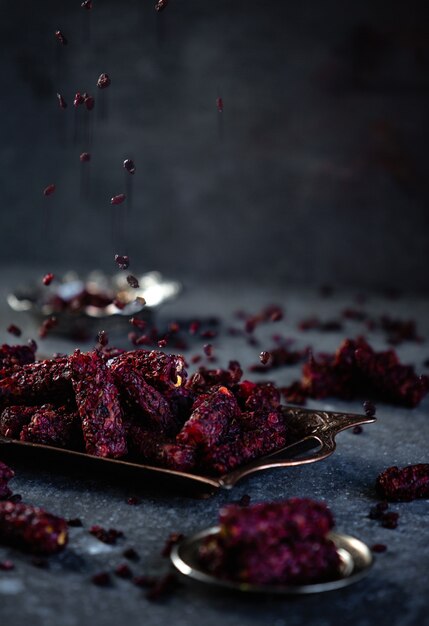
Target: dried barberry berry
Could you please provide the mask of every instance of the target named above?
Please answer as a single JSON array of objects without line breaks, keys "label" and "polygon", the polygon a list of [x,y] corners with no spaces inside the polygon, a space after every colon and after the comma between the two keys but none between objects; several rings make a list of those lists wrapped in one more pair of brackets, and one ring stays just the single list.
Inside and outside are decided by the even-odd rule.
[{"label": "dried barberry berry", "polygon": [[104,347],[108,344],[109,340],[109,339],[108,335],[106,331],[102,330],[97,335],[96,339],[100,346]]},{"label": "dried barberry berry", "polygon": [[83,0],[82,4],[81,2],[81,7],[87,10],[91,10],[93,8],[93,4],[92,0]]},{"label": "dried barberry berry", "polygon": [[377,553],[383,553],[387,551],[387,546],[384,544],[375,544],[371,546],[371,548],[372,552]]},{"label": "dried barberry berry", "polygon": [[50,331],[58,325],[58,318],[54,316],[51,316],[46,319],[43,322],[39,329],[39,337],[42,339],[46,338],[46,337]]},{"label": "dried barberry berry", "polygon": [[6,501],[0,503],[0,541],[9,545],[15,545],[33,553],[48,554],[58,552],[64,548],[68,538],[66,521],[39,508],[24,504]]},{"label": "dried barberry berry", "polygon": [[112,580],[111,582],[111,577],[109,573],[104,571],[96,574],[92,576],[91,581],[95,585],[103,587],[107,587],[111,586]]},{"label": "dried barberry berry", "polygon": [[154,7],[155,9],[155,11],[160,12],[165,9],[168,3],[168,0],[157,0]]},{"label": "dried barberry berry", "polygon": [[139,288],[139,284],[138,280],[135,276],[131,275],[128,275],[126,278],[127,282],[131,288],[137,289]]},{"label": "dried barberry berry", "polygon": [[7,329],[7,332],[13,335],[18,337],[21,336],[22,332],[20,328],[14,324],[10,324]]},{"label": "dried barberry berry", "polygon": [[91,159],[91,154],[87,152],[83,152],[82,154],[81,152],[79,159],[80,157],[80,162],[84,163],[85,162],[89,162]]},{"label": "dried barberry berry", "polygon": [[429,464],[416,464],[400,468],[396,466],[390,467],[380,474],[377,478],[376,484],[377,490],[386,500],[393,501],[410,501],[419,498],[429,498]]},{"label": "dried barberry berry", "polygon": [[45,286],[49,286],[51,284],[55,277],[53,273],[48,273],[44,275],[42,281]]},{"label": "dried barberry berry", "polygon": [[0,561],[0,571],[10,571],[14,569],[15,567],[14,563],[10,560],[2,560],[4,561]]},{"label": "dried barberry berry", "polygon": [[94,97],[90,95],[85,93],[84,95],[83,93],[83,98],[86,109],[89,111],[93,110],[93,109],[95,105],[95,101]]},{"label": "dried barberry berry", "polygon": [[352,433],[357,435],[362,433],[363,431],[363,430],[362,426],[358,425],[356,426],[354,426],[352,430]]},{"label": "dried barberry berry", "polygon": [[56,30],[55,33],[56,40],[63,45],[67,45],[68,43],[68,41],[64,34],[60,30]]},{"label": "dried barberry berry", "polygon": [[61,94],[59,93],[56,94],[57,98],[58,104],[60,108],[65,109],[67,108],[67,104],[65,100]]},{"label": "dried barberry berry", "polygon": [[94,525],[89,529],[89,533],[95,537],[102,542],[111,545],[115,545],[118,539],[124,536],[123,532],[113,528],[105,529],[99,525]]},{"label": "dried barberry berry", "polygon": [[170,556],[172,548],[177,544],[181,542],[184,538],[184,535],[181,533],[171,533],[167,539],[163,548],[162,549],[161,554],[164,558],[168,558]]},{"label": "dried barberry berry", "polygon": [[126,579],[130,579],[133,577],[133,573],[130,567],[125,563],[118,565],[115,569],[115,575],[121,578]]},{"label": "dried barberry berry", "polygon": [[133,175],[135,173],[136,169],[134,161],[131,159],[125,159],[123,163],[123,166],[125,170],[129,173]]},{"label": "dried barberry berry", "polygon": [[19,436],[19,440],[65,448],[80,448],[82,439],[79,416],[76,412],[72,412],[66,407],[55,407],[51,405],[43,405],[42,407],[38,407],[33,414],[29,423],[23,426]]},{"label": "dried barberry berry", "polygon": [[216,106],[219,113],[222,113],[223,111],[223,100],[221,97],[217,97],[216,100]]},{"label": "dried barberry berry", "polygon": [[123,551],[122,555],[126,558],[130,560],[135,561],[139,560],[139,556],[137,552],[134,548],[128,548]]},{"label": "dried barberry berry", "polygon": [[137,498],[138,497],[132,496],[128,498],[127,499],[127,504],[133,506],[139,505],[141,501]]},{"label": "dried barberry berry", "polygon": [[156,582],[156,579],[153,577],[145,575],[140,575],[133,578],[133,584],[139,587],[145,588],[149,588],[153,586]]},{"label": "dried barberry berry", "polygon": [[84,103],[84,99],[83,95],[79,92],[76,92],[73,103],[74,107],[76,108],[80,105]]},{"label": "dried barberry berry", "polygon": [[198,332],[201,325],[201,323],[199,320],[195,320],[191,322],[189,326],[189,332],[191,335],[195,335]]},{"label": "dried barberry berry", "polygon": [[100,89],[104,89],[110,86],[111,82],[111,80],[108,74],[104,73],[102,73],[99,77],[97,81],[97,87]]},{"label": "dried barberry berry", "polygon": [[213,352],[213,346],[210,344],[205,344],[203,347],[203,349],[204,353],[208,356],[212,356]]},{"label": "dried barberry berry", "polygon": [[49,184],[48,186],[44,188],[43,193],[45,196],[49,196],[53,194],[55,192],[56,188],[55,184]]},{"label": "dried barberry berry", "polygon": [[118,205],[122,203],[123,203],[126,198],[125,194],[121,193],[112,197],[110,202],[111,202],[112,205]]}]

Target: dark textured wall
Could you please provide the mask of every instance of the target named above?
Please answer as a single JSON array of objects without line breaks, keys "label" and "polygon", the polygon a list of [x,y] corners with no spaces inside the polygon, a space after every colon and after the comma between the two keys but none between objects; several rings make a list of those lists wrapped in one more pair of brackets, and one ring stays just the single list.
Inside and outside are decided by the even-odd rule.
[{"label": "dark textured wall", "polygon": [[[393,284],[416,290],[428,290],[429,224],[428,209],[429,13],[427,1],[402,2],[318,0],[267,2],[260,0],[171,0],[162,15],[154,13],[154,0],[95,0],[91,15],[80,8],[80,0],[9,3],[3,0],[0,28],[2,47],[1,145],[0,152],[2,203],[0,233],[0,260],[47,264],[48,269],[61,265],[113,269],[113,253],[129,251],[135,271],[156,268],[176,276],[214,279],[316,284],[333,283],[358,287],[380,287]],[[131,156],[136,162],[132,207],[110,207],[110,196],[128,191],[121,161]],[[78,90],[93,93],[97,102],[93,112],[73,111],[73,93]],[[112,86],[102,93],[94,86],[101,71],[111,74]],[[90,150],[89,180],[83,179],[79,153]],[[52,34],[60,27],[70,43],[62,49]],[[41,190],[52,181],[58,186],[55,195],[44,199]],[[57,106],[55,92],[62,92],[69,105],[65,112]],[[224,98],[223,115],[216,110],[216,96]]]}]

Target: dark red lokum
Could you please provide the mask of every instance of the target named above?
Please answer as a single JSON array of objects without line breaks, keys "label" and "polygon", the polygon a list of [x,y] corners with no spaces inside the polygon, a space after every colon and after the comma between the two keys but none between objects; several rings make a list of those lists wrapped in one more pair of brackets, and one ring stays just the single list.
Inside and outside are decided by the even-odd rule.
[{"label": "dark red lokum", "polygon": [[6,501],[0,503],[0,541],[5,544],[17,546],[35,554],[49,554],[61,551],[67,543],[68,537],[66,521],[47,512],[42,509],[25,504]]},{"label": "dark red lokum", "polygon": [[49,196],[53,194],[54,193],[56,189],[56,185],[52,183],[53,184],[50,184],[46,187],[44,188],[43,193],[45,196]]},{"label": "dark red lokum", "polygon": [[139,284],[138,280],[135,276],[131,275],[128,275],[126,278],[127,282],[131,288],[137,289],[139,288]]},{"label": "dark red lokum", "polygon": [[399,468],[395,466],[388,468],[379,475],[376,482],[377,492],[384,498],[389,501],[410,501],[419,498],[429,498],[429,464],[417,464]]},{"label": "dark red lokum", "polygon": [[221,97],[217,97],[216,100],[216,104],[218,112],[221,113],[223,112],[223,100]]},{"label": "dark red lokum", "polygon": [[145,381],[143,374],[136,370],[128,363],[123,361],[119,361],[111,366],[115,381],[122,393],[131,404],[139,408],[141,412],[141,420],[143,424],[147,422],[148,426],[159,432],[166,433],[173,431],[177,432],[177,428],[169,403],[160,392]]},{"label": "dark red lokum", "polygon": [[39,329],[39,337],[43,339],[44,338],[45,338],[50,331],[58,325],[58,320],[55,316],[51,316],[44,320]]},{"label": "dark red lokum", "polygon": [[10,438],[19,438],[22,428],[29,423],[32,417],[39,407],[33,406],[9,406],[4,409],[0,417],[0,435]]},{"label": "dark red lokum", "polygon": [[0,348],[0,379],[11,374],[15,370],[21,366],[34,363],[35,357],[36,345],[16,345],[12,346],[4,343]]},{"label": "dark red lokum", "polygon": [[82,422],[82,428],[87,452],[96,456],[116,458],[124,456],[127,451],[121,405],[119,401],[119,392],[114,382],[113,374],[106,365],[104,360],[96,351],[84,354],[77,350],[70,358],[70,364],[77,405]]},{"label": "dark red lokum", "polygon": [[192,470],[196,464],[196,456],[194,447],[182,445],[169,441],[150,430],[144,429],[140,424],[132,423],[128,432],[128,443],[131,454],[137,457],[139,461],[144,461],[152,465],[157,465],[173,470],[186,472]]},{"label": "dark red lokum", "polygon": [[[304,359],[308,352],[308,349],[300,350],[291,350],[286,346],[272,347],[269,352],[262,352],[260,357],[261,363],[252,365],[249,367],[250,371],[258,372],[262,372],[278,368],[284,366],[295,365]],[[262,355],[270,355],[268,357],[264,356],[264,360],[262,360]]]},{"label": "dark red lokum", "polygon": [[87,110],[90,111],[94,108],[95,104],[95,100],[94,97],[90,95],[85,93],[84,95],[83,93],[83,101]]},{"label": "dark red lokum", "polygon": [[54,274],[52,273],[48,273],[44,275],[42,281],[45,286],[49,286],[52,282],[54,279]]},{"label": "dark red lokum", "polygon": [[55,359],[46,360],[24,366],[8,377],[0,381],[0,407],[15,405],[41,405],[46,402],[55,402],[59,404],[65,404],[67,400],[73,397],[73,393],[70,376],[70,370],[68,358],[63,357]]},{"label": "dark red lokum", "polygon": [[243,373],[239,363],[236,361],[230,361],[228,365],[228,369],[208,369],[204,367],[200,367],[196,373],[192,375],[187,384],[187,387],[198,393],[205,393],[210,391],[213,386],[220,385],[231,388],[237,384],[241,379]]},{"label": "dark red lokum", "polygon": [[11,496],[12,492],[9,487],[8,483],[15,475],[14,471],[10,468],[4,463],[0,461],[0,500],[8,498]]},{"label": "dark red lokum", "polygon": [[74,448],[79,447],[82,437],[80,426],[80,420],[77,412],[72,412],[66,407],[55,407],[51,405],[44,405],[39,408],[33,414],[29,423],[23,427],[20,436],[19,440],[65,448]]},{"label": "dark red lokum", "polygon": [[177,436],[177,441],[182,444],[194,446],[202,446],[207,449],[209,449],[218,444],[227,431],[231,421],[239,412],[239,408],[236,400],[233,394],[225,387],[221,387],[214,392],[195,409]]},{"label": "dark red lokum", "polygon": [[87,152],[82,152],[79,158],[82,163],[89,162],[91,159],[91,154]]},{"label": "dark red lokum", "polygon": [[125,362],[141,373],[146,381],[160,391],[169,388],[180,387],[186,380],[187,374],[183,357],[179,355],[168,355],[163,352],[154,350],[150,351],[141,349],[127,352],[110,361],[109,365],[113,366],[117,363],[121,362]]},{"label": "dark red lokum", "polygon": [[280,390],[272,383],[253,383],[249,381],[243,381],[235,388],[234,392],[239,401],[241,408],[245,411],[249,411],[268,412],[276,409],[280,404]]},{"label": "dark red lokum", "polygon": [[309,584],[336,577],[339,572],[340,560],[334,543],[326,537],[333,526],[333,517],[326,505],[306,499],[294,498],[284,502],[252,505],[245,508],[237,505],[229,505],[220,511],[220,534],[209,537],[200,549],[199,557],[205,567],[218,576],[229,579],[256,584]]}]

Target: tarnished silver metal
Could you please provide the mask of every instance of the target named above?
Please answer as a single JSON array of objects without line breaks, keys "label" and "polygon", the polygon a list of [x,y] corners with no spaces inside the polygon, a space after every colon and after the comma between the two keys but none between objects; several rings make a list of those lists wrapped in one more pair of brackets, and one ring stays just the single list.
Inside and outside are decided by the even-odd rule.
[{"label": "tarnished silver metal", "polygon": [[288,446],[269,455],[259,458],[220,477],[214,477],[196,473],[181,472],[125,460],[105,459],[74,451],[0,437],[0,450],[3,458],[18,456],[25,459],[49,460],[50,466],[64,468],[66,463],[79,469],[84,467],[87,473],[97,472],[105,475],[110,474],[116,476],[124,474],[137,479],[142,486],[162,482],[168,487],[182,487],[193,492],[211,494],[220,489],[230,489],[244,478],[261,471],[298,466],[323,460],[334,452],[336,447],[335,436],[343,430],[359,425],[374,422],[375,418],[357,414],[312,410],[289,406],[282,409],[290,429]]},{"label": "tarnished silver metal", "polygon": [[354,537],[338,533],[330,533],[329,538],[335,543],[340,559],[340,572],[335,578],[318,583],[303,585],[260,585],[237,582],[219,578],[206,571],[198,557],[199,547],[207,537],[215,535],[220,531],[219,527],[210,527],[184,540],[173,547],[170,558],[175,568],[184,576],[193,581],[212,586],[241,592],[283,595],[288,595],[320,593],[337,589],[347,586],[360,580],[367,574],[373,562],[373,556],[366,544]]},{"label": "tarnished silver metal", "polygon": [[[128,323],[128,318],[133,314],[149,321],[158,307],[176,297],[182,289],[180,282],[165,279],[159,272],[150,272],[137,276],[140,288],[136,289],[129,287],[126,278],[129,272],[122,272],[109,276],[100,271],[94,271],[84,276],[80,276],[74,272],[69,272],[53,281],[49,287],[43,286],[42,282],[17,289],[7,296],[7,303],[16,312],[28,312],[40,322],[49,315],[55,315],[59,323],[52,332],[60,334],[69,334],[74,332],[99,330],[100,320],[107,331]],[[75,310],[68,308],[59,311],[55,304],[54,296],[58,296],[65,302],[71,301],[85,290],[92,295],[107,296],[110,302],[104,306],[89,305]],[[118,299],[125,304],[124,309],[118,309],[110,300]]]}]

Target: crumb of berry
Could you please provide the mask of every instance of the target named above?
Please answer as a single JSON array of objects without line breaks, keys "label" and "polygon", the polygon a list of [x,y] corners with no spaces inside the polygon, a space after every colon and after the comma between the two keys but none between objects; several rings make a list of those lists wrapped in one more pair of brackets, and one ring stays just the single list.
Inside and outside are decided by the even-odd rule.
[{"label": "crumb of berry", "polygon": [[362,433],[363,431],[363,430],[362,426],[358,425],[357,425],[352,429],[352,433],[357,435]]},{"label": "crumb of berry", "polygon": [[134,174],[136,169],[134,161],[131,159],[125,159],[123,163],[123,166],[125,170],[129,173],[133,175]]},{"label": "crumb of berry", "polygon": [[383,553],[387,551],[387,546],[384,544],[373,544],[371,548],[372,552],[377,553]]},{"label": "crumb of berry", "polygon": [[160,339],[157,343],[159,348],[163,348],[167,346],[168,341],[164,338],[165,339]]},{"label": "crumb of berry", "polygon": [[57,98],[58,104],[60,108],[65,109],[67,108],[67,104],[63,96],[59,93],[56,94]]},{"label": "crumb of berry", "polygon": [[128,579],[132,578],[133,574],[131,568],[125,563],[118,565],[115,569],[115,575],[121,578]]},{"label": "crumb of berry", "polygon": [[110,86],[111,82],[111,80],[108,74],[104,73],[102,73],[99,77],[97,81],[97,87],[100,89],[104,89]]},{"label": "crumb of berry", "polygon": [[260,362],[264,365],[266,365],[269,361],[271,357],[270,353],[266,351],[262,351],[259,356]]},{"label": "crumb of berry", "polygon": [[49,286],[51,284],[55,277],[53,273],[48,273],[46,274],[45,274],[42,280],[42,281],[45,286]]},{"label": "crumb of berry", "polygon": [[48,186],[44,188],[43,193],[45,196],[49,196],[53,194],[55,192],[56,188],[55,184],[49,184]]},{"label": "crumb of berry", "polygon": [[382,515],[380,522],[381,520],[381,526],[385,528],[392,529],[393,529],[397,528],[398,524],[399,514],[395,512],[387,512]]},{"label": "crumb of berry", "polygon": [[93,110],[93,109],[95,105],[95,101],[94,97],[88,94],[84,94],[83,96],[86,109],[89,111]]},{"label": "crumb of berry", "polygon": [[20,328],[14,324],[10,324],[7,329],[7,332],[17,337],[21,336],[22,332]]},{"label": "crumb of berry", "polygon": [[83,524],[80,518],[70,518],[72,519],[68,519],[67,522],[68,526],[73,527],[82,527],[83,525]]},{"label": "crumb of berry", "polygon": [[213,352],[213,348],[212,344],[206,344],[203,346],[203,350],[207,357],[208,356],[212,356]]},{"label": "crumb of berry", "polygon": [[81,2],[81,7],[85,9],[86,10],[91,10],[93,6],[92,0],[83,0],[82,4]]},{"label": "crumb of berry", "polygon": [[165,9],[168,3],[168,0],[157,0],[154,7],[155,9],[155,11],[160,12]]},{"label": "crumb of berry", "polygon": [[89,532],[99,540],[107,544],[111,545],[115,545],[118,539],[124,536],[122,531],[117,530],[113,528],[107,530],[98,525],[95,525],[90,528]]},{"label": "crumb of berry", "polygon": [[134,548],[128,548],[123,551],[122,555],[126,558],[130,560],[135,561],[139,560],[139,556],[137,552]]},{"label": "crumb of berry", "polygon": [[14,563],[10,560],[3,560],[5,561],[0,561],[0,571],[9,571],[15,568],[15,567]]},{"label": "crumb of berry", "polygon": [[114,205],[118,205],[122,203],[123,203],[126,198],[125,194],[121,193],[121,194],[116,195],[111,198],[111,204]]},{"label": "crumb of berry", "polygon": [[110,586],[111,584],[111,577],[109,573],[104,571],[96,574],[92,576],[91,581],[94,584],[98,586],[105,587]]},{"label": "crumb of berry", "polygon": [[97,335],[96,339],[99,345],[103,347],[107,345],[109,341],[109,339],[108,335],[106,331],[102,330]]},{"label": "crumb of berry", "polygon": [[139,284],[138,279],[134,276],[130,274],[126,278],[127,282],[130,287],[134,289],[138,289],[139,288]]},{"label": "crumb of berry", "polygon": [[135,496],[131,496],[126,501],[128,505],[135,506],[140,504],[140,499]]},{"label": "crumb of berry", "polygon": [[56,30],[55,33],[56,40],[63,45],[67,45],[68,43],[68,41],[64,34],[60,30]]},{"label": "crumb of berry", "polygon": [[79,92],[76,92],[75,96],[74,97],[73,106],[76,108],[80,105],[84,103],[84,99],[83,95]]},{"label": "crumb of berry", "polygon": [[374,417],[376,413],[376,407],[371,401],[368,400],[363,403],[364,413],[369,417]]},{"label": "crumb of berry", "polygon": [[89,162],[91,159],[91,154],[87,152],[82,152],[84,153],[81,153],[79,158],[82,163],[85,162]]},{"label": "crumb of berry", "polygon": [[161,556],[162,556],[166,558],[170,556],[173,546],[180,542],[184,539],[184,535],[181,533],[171,533],[167,539],[165,544],[161,552]]},{"label": "crumb of berry", "polygon": [[45,320],[42,324],[39,329],[39,336],[41,339],[45,338],[50,331],[55,327],[56,327],[58,323],[58,319],[54,316],[51,316]]},{"label": "crumb of berry", "polygon": [[216,106],[219,113],[222,113],[223,111],[224,106],[223,104],[223,100],[221,97],[217,97],[216,102]]}]

